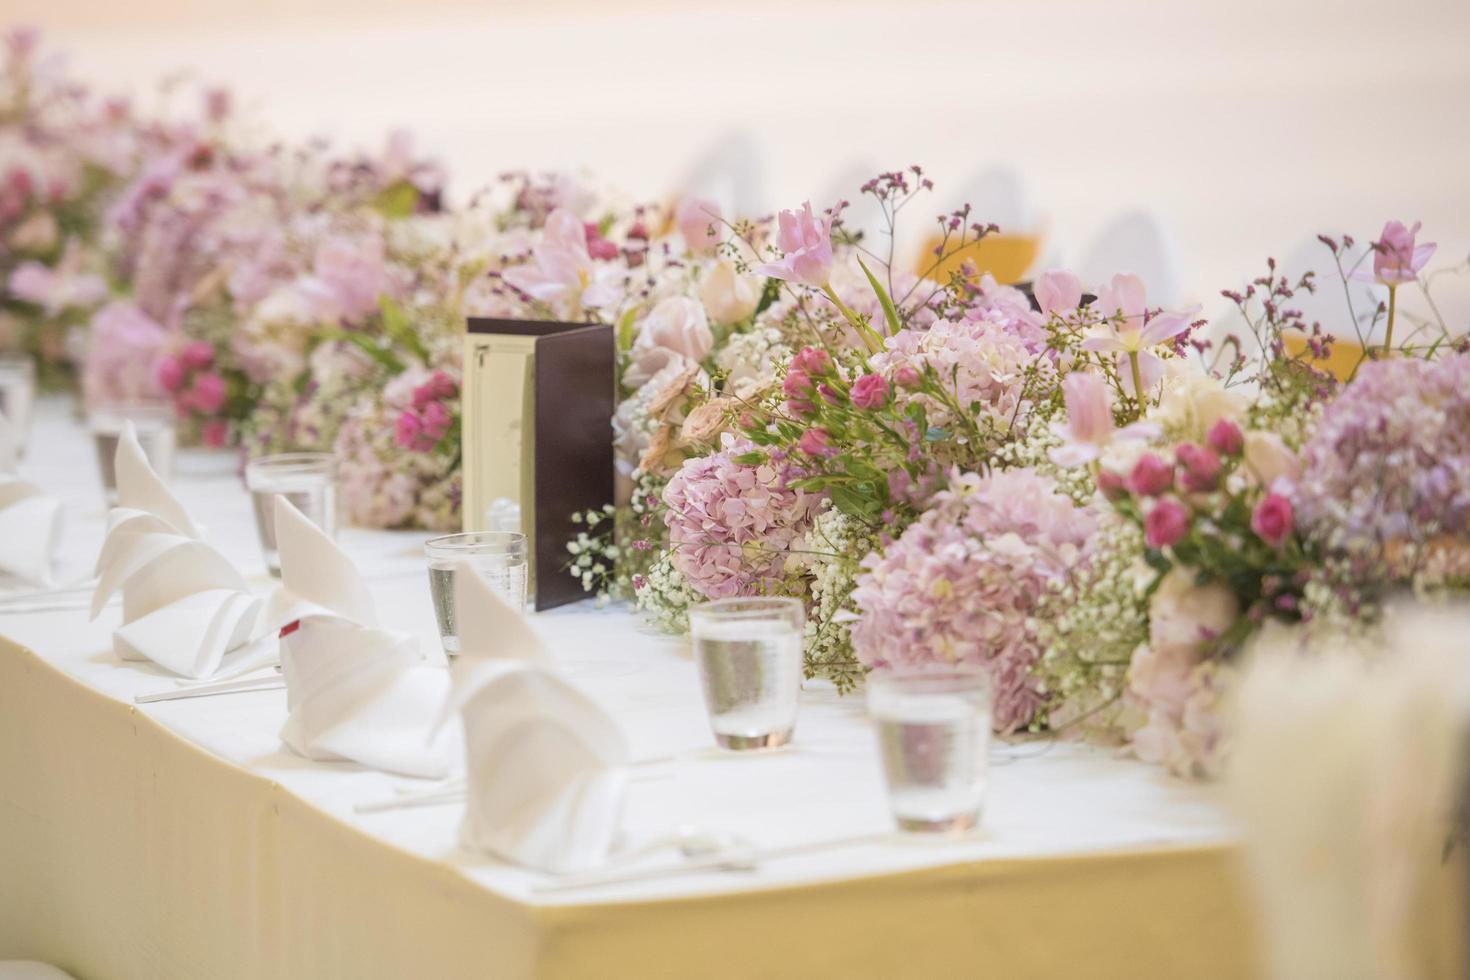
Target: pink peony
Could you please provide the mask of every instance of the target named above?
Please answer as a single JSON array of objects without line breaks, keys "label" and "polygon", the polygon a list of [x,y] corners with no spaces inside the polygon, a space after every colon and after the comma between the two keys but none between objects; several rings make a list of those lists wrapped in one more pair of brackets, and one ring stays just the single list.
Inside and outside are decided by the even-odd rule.
[{"label": "pink peony", "polygon": [[1165,497],[1158,500],[1149,510],[1145,518],[1145,536],[1148,547],[1155,550],[1161,550],[1179,543],[1189,533],[1190,519],[1188,510],[1178,501],[1172,498]]},{"label": "pink peony", "polygon": [[1251,528],[1262,540],[1275,547],[1280,547],[1294,530],[1294,515],[1292,505],[1288,498],[1278,493],[1269,493],[1256,505],[1251,518]]},{"label": "pink peony", "polygon": [[1031,671],[1043,654],[1034,616],[1035,605],[1050,586],[1087,561],[1089,540],[1095,528],[1095,515],[1057,491],[1053,481],[1027,468],[982,477],[974,474],[954,475],[950,488],[935,494],[932,507],[896,540],[865,558],[852,599],[862,618],[852,627],[853,651],[864,664],[875,667],[912,664],[978,664],[989,669],[995,689],[994,726],[1006,733],[1025,727],[1047,703],[1045,688]]},{"label": "pink peony", "polygon": [[688,459],[667,484],[663,496],[673,564],[693,589],[711,598],[777,591],[784,578],[791,549],[808,532],[824,498],[789,486],[787,466],[772,460],[753,465],[735,462],[735,458],[756,448],[748,441],[726,437],[724,449],[708,456]]},{"label": "pink peony", "polygon": [[851,390],[851,400],[856,407],[867,410],[876,410],[882,408],[888,401],[888,384],[881,376],[874,374],[860,376],[853,384]]},{"label": "pink peony", "polygon": [[831,218],[818,219],[813,213],[810,202],[805,202],[801,212],[783,210],[778,217],[778,245],[785,254],[779,261],[760,265],[755,268],[757,273],[818,288],[827,286],[831,278],[833,254],[830,232]]},{"label": "pink peony", "polygon": [[1172,487],[1174,476],[1172,467],[1157,456],[1150,452],[1140,457],[1134,465],[1128,477],[1128,488],[1138,496],[1151,497],[1164,493]]}]

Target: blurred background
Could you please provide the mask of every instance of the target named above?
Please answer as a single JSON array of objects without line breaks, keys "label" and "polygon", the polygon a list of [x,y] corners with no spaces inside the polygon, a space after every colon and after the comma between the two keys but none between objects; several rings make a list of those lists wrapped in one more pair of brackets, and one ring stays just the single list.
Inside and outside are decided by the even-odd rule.
[{"label": "blurred background", "polygon": [[1311,252],[1317,231],[1375,238],[1387,218],[1425,221],[1422,239],[1440,243],[1436,266],[1470,256],[1470,2],[1437,0],[1390,5],[1362,0],[1279,0],[1273,3],[1038,0],[999,2],[641,2],[461,0],[131,0],[7,0],[5,21],[39,25],[83,78],[149,102],[157,77],[171,70],[233,87],[246,114],[289,138],[323,134],[350,145],[378,147],[390,126],[406,126],[450,168],[452,194],[461,198],[502,170],[522,167],[579,169],[635,199],[662,199],[693,187],[745,213],[857,197],[858,184],[877,170],[922,163],[938,187],[910,219],[915,254],[930,217],[968,197],[983,217],[1036,239],[1020,262],[1071,265],[1093,280],[1129,265],[1148,264],[1151,300],[1222,305],[1217,293],[1258,273],[1266,256]]}]

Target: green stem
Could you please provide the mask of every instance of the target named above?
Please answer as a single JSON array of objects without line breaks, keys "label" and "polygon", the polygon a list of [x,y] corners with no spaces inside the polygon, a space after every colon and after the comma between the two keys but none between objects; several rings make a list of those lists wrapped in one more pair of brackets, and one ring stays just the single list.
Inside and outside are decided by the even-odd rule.
[{"label": "green stem", "polygon": [[1392,341],[1396,308],[1396,285],[1391,283],[1388,287],[1389,293],[1387,321],[1384,349],[1385,355],[1392,350]]},{"label": "green stem", "polygon": [[822,287],[824,293],[863,340],[870,352],[877,353],[883,350],[883,340],[867,326],[838,296],[829,284]]},{"label": "green stem", "polygon": [[1139,357],[1138,351],[1128,351],[1132,379],[1135,389],[1136,415],[1134,420],[1142,420],[1144,413],[1144,394]]}]

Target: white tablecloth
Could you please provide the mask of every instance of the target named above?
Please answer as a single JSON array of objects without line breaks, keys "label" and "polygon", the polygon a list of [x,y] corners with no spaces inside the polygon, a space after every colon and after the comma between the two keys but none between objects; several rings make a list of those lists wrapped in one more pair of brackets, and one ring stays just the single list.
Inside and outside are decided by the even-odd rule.
[{"label": "white tablecloth", "polygon": [[[353,804],[384,799],[412,781],[351,765],[309,762],[283,749],[277,734],[286,717],[283,690],[141,705],[136,711],[218,759],[276,783],[281,791],[376,842],[449,867],[514,906],[595,905],[767,891],[946,866],[979,867],[986,862],[1204,848],[1228,842],[1231,831],[1212,788],[1175,779],[1108,749],[1055,741],[997,745],[982,832],[969,840],[936,842],[889,837],[770,862],[752,872],[699,874],[550,895],[532,891],[545,877],[459,850],[459,804],[358,815]],[[674,757],[674,761],[633,782],[624,819],[627,842],[635,846],[684,823],[733,832],[763,847],[883,834],[891,828],[876,750],[860,697],[844,697],[814,684],[804,694],[793,748],[756,756],[723,754],[713,750],[693,668],[684,642],[650,632],[625,610],[597,608],[590,602],[534,617],[534,622],[574,681],[610,710],[627,729],[636,758]],[[120,661],[110,653],[110,633],[120,614],[114,604],[93,624],[82,609],[0,616],[0,633],[103,697],[131,705],[136,695],[173,689],[176,681],[159,668]],[[61,577],[85,577],[101,540],[104,516],[92,445],[59,404],[43,404],[23,472],[69,504]],[[438,643],[420,546],[427,534],[344,529],[339,540],[364,571],[387,626],[416,632],[424,644]],[[176,463],[173,485],[211,539],[267,588],[247,498],[232,454],[187,452]],[[6,949],[4,927],[0,925],[0,956],[25,952]]]}]

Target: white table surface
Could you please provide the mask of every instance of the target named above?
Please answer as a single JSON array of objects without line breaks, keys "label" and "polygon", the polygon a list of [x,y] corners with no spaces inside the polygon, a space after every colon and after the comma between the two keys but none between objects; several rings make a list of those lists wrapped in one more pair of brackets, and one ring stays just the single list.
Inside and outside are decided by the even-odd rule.
[{"label": "white table surface", "polygon": [[[310,762],[283,747],[277,735],[286,715],[284,690],[144,704],[137,709],[218,757],[263,775],[323,811],[389,846],[450,863],[485,887],[518,901],[555,904],[662,898],[794,885],[990,859],[1062,856],[1143,848],[1218,844],[1234,836],[1214,788],[1175,779],[1106,748],[1051,741],[996,744],[982,829],[967,840],[915,840],[892,835],[874,738],[865,719],[862,699],[810,684],[804,693],[793,747],[752,757],[714,750],[686,643],[650,632],[627,612],[586,603],[532,617],[574,682],[604,705],[626,729],[636,758],[675,757],[632,783],[624,816],[625,842],[634,847],[685,823],[740,835],[763,848],[876,835],[886,836],[767,862],[755,871],[702,873],[539,895],[534,887],[548,878],[458,848],[459,804],[359,815],[353,805],[389,798],[399,786],[432,785],[347,764]],[[92,444],[63,402],[42,402],[22,473],[67,502],[58,574],[63,581],[86,577],[101,541],[105,517]],[[95,690],[131,705],[135,696],[174,689],[177,682],[159,667],[117,660],[109,638],[121,612],[114,603],[92,624],[84,608],[0,616],[0,631]],[[172,486],[215,543],[263,590],[270,587],[257,547],[250,505],[232,453],[183,452],[176,462]],[[338,538],[364,571],[386,626],[415,632],[424,644],[438,644],[420,546],[427,533],[347,529]]]}]

